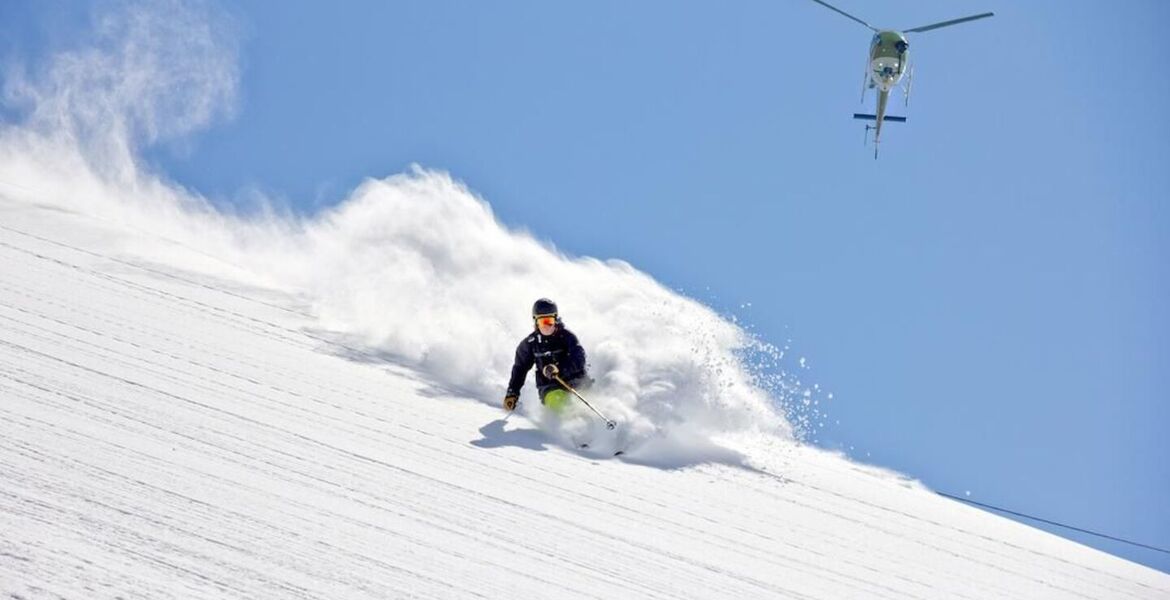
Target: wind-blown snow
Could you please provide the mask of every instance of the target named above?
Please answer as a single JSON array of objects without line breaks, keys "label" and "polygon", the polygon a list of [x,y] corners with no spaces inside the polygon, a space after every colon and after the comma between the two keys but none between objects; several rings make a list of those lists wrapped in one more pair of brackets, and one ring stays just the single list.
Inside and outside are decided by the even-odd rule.
[{"label": "wind-blown snow", "polygon": [[[797,389],[744,363],[745,351],[768,353],[770,348],[701,304],[669,290],[625,262],[568,257],[523,232],[508,230],[495,219],[487,203],[444,173],[420,169],[363,184],[338,206],[304,218],[265,212],[247,217],[218,213],[205,200],[142,169],[134,148],[204,125],[236,89],[232,47],[218,44],[218,27],[198,26],[199,16],[186,6],[175,22],[150,10],[129,11],[122,19],[105,18],[94,46],[58,55],[39,76],[17,78],[7,95],[32,104],[26,122],[5,129],[0,140],[0,166],[11,194],[150,231],[158,236],[128,241],[126,251],[193,271],[294,293],[317,319],[314,326],[368,352],[420,369],[439,382],[486,403],[500,404],[517,342],[533,329],[528,310],[537,297],[556,299],[566,323],[585,343],[596,384],[589,392],[595,407],[620,422],[641,447],[638,457],[661,464],[687,464],[705,460],[737,460],[761,439],[792,439],[792,430],[779,409]],[[522,413],[532,420],[543,420],[531,383],[522,397]],[[566,423],[548,422],[551,428],[593,426],[598,422],[584,413]],[[768,390],[753,385],[762,375],[770,385]]]},{"label": "wind-blown snow", "polygon": [[[807,392],[785,379],[763,379],[744,354],[773,352],[734,323],[622,262],[573,257],[496,221],[488,204],[446,173],[423,169],[366,182],[336,207],[305,217],[272,211],[231,215],[141,165],[141,146],[174,140],[233,110],[238,76],[230,23],[194,4],[169,3],[163,6],[130,4],[99,18],[94,38],[39,65],[9,70],[4,95],[21,119],[0,128],[0,492],[0,592],[12,597],[875,597],[1160,597],[1170,590],[1162,574],[939,498],[909,481],[799,445],[780,408]],[[553,297],[590,354],[595,404],[630,431],[634,449],[621,460],[602,460],[565,449],[560,438],[592,422],[587,415],[558,424],[543,418],[529,383],[520,415],[505,419],[498,407],[516,343],[531,328],[528,307],[537,296]]]}]

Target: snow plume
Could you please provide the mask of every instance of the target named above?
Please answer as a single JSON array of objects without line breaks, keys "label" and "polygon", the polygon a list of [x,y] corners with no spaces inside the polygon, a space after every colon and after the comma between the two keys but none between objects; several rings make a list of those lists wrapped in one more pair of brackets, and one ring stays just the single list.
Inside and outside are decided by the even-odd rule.
[{"label": "snow plume", "polygon": [[27,67],[9,67],[4,88],[6,103],[26,114],[25,133],[58,143],[56,150],[74,150],[104,177],[127,182],[133,179],[137,148],[178,137],[207,126],[214,118],[232,113],[238,82],[237,55],[233,23],[197,4],[167,1],[146,3],[132,2],[115,5],[110,12],[94,16],[94,32],[80,47],[59,52],[31,76]]},{"label": "snow plume", "polygon": [[[788,377],[763,378],[744,356],[776,357],[776,352],[700,303],[670,291],[625,262],[568,257],[527,234],[501,226],[487,203],[445,173],[416,168],[408,173],[365,182],[339,205],[311,217],[261,215],[244,217],[217,212],[205,200],[143,167],[140,148],[186,135],[231,112],[238,76],[233,26],[196,4],[122,4],[113,14],[96,18],[96,33],[89,46],[59,53],[35,74],[11,69],[4,97],[25,116],[22,122],[0,130],[0,161],[5,195],[54,205],[147,232],[120,249],[153,262],[291,292],[311,306],[318,329],[345,341],[346,346],[420,370],[442,388],[492,404],[500,404],[517,342],[533,329],[528,310],[537,297],[550,297],[559,303],[565,322],[584,342],[596,382],[587,394],[598,409],[622,423],[638,449],[630,456],[651,464],[673,466],[713,460],[731,461],[792,439],[792,429],[777,407],[798,400],[801,392]],[[522,412],[561,439],[589,436],[597,421],[587,413],[555,423],[544,416],[530,381],[522,398]]]},{"label": "snow plume", "polygon": [[[736,354],[755,343],[744,331],[695,301],[676,294],[624,262],[568,257],[523,233],[507,230],[494,218],[488,205],[447,175],[420,170],[363,184],[346,202],[306,224],[301,245],[307,249],[305,268],[284,274],[298,289],[311,290],[324,328],[346,332],[449,385],[487,402],[500,403],[517,343],[534,329],[529,312],[534,299],[547,296],[557,302],[566,325],[584,341],[595,383],[589,391],[592,403],[610,418],[626,422],[632,435],[649,441],[676,459],[682,447],[709,457],[713,438],[746,434],[788,437],[788,429],[766,393],[750,384],[754,378]],[[577,431],[597,421],[585,413],[564,425],[563,435],[587,437],[597,432]],[[540,420],[540,403],[530,382],[521,399],[529,416]]]}]

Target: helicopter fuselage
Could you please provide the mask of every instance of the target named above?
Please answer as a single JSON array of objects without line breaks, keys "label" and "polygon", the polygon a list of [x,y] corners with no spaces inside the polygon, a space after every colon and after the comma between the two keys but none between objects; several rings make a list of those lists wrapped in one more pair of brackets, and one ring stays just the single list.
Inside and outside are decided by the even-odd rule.
[{"label": "helicopter fuselage", "polygon": [[909,59],[909,44],[904,34],[898,31],[890,30],[883,30],[875,33],[871,41],[869,57],[869,87],[876,87],[882,92],[888,92],[898,85],[906,71]]}]

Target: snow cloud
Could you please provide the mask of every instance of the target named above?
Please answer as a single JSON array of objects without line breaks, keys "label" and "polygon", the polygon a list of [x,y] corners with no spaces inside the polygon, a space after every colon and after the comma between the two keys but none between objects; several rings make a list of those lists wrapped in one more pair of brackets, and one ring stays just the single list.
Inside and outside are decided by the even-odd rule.
[{"label": "snow cloud", "polygon": [[[4,88],[5,100],[23,119],[0,128],[0,193],[112,221],[150,234],[135,237],[120,250],[154,262],[293,294],[316,315],[317,329],[368,349],[372,354],[419,370],[447,388],[485,403],[500,403],[516,343],[532,329],[528,309],[537,297],[550,297],[559,303],[565,322],[585,343],[596,384],[589,392],[594,404],[610,417],[626,423],[644,461],[661,466],[730,459],[792,440],[792,428],[781,407],[801,405],[802,389],[788,376],[766,377],[747,355],[774,361],[778,352],[700,303],[671,291],[625,262],[569,257],[524,232],[507,229],[496,220],[488,204],[446,173],[419,168],[386,179],[365,181],[342,203],[312,216],[224,215],[198,195],[143,167],[139,152],[147,145],[178,139],[233,113],[239,79],[237,26],[201,3],[125,3],[95,18],[95,33],[84,45],[57,53],[40,68],[10,68]],[[530,382],[522,398],[524,414],[566,438],[592,426],[588,416],[559,423],[547,422]]]},{"label": "snow cloud", "polygon": [[40,68],[25,65],[9,67],[3,92],[7,104],[28,115],[22,127],[28,134],[54,140],[64,145],[76,146],[92,167],[108,177],[131,178],[138,148],[203,129],[216,118],[233,114],[239,78],[236,28],[232,21],[200,4],[171,1],[114,4],[108,12],[94,15],[93,33],[80,41],[79,47],[58,51]]}]

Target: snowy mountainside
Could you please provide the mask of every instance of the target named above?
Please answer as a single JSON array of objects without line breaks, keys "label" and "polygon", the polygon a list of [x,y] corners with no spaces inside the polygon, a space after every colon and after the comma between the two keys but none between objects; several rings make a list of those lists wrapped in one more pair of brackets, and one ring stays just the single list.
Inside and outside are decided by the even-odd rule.
[{"label": "snowy mountainside", "polygon": [[[555,433],[540,431],[534,411],[505,418],[498,407],[468,391],[482,374],[442,370],[445,362],[383,349],[405,317],[389,315],[380,337],[355,334],[314,291],[238,274],[262,272],[253,264],[224,264],[192,241],[203,231],[175,244],[170,224],[88,215],[65,202],[35,202],[12,192],[0,197],[0,547],[0,595],[13,598],[338,598],[452,597],[662,598],[1164,598],[1170,595],[1170,576],[938,497],[911,482],[793,442],[780,423],[770,431],[746,430],[741,412],[732,423],[708,423],[669,439],[710,441],[702,453],[680,456],[678,445],[650,446],[643,459],[601,459],[565,449]],[[694,345],[669,349],[685,355]]]},{"label": "snowy mountainside", "polygon": [[[700,303],[674,292],[625,262],[568,257],[549,244],[498,223],[488,203],[446,174],[423,170],[370,181],[313,215],[290,214],[260,192],[254,211],[238,198],[213,202],[169,179],[143,151],[178,144],[236,111],[242,71],[230,16],[205,3],[114,3],[95,13],[94,30],[28,64],[8,56],[0,141],[0,597],[11,598],[941,598],[1157,598],[1170,596],[1170,576],[953,502],[900,477],[801,445],[796,439],[821,420],[814,387],[775,368],[785,355]],[[532,324],[526,309],[537,296],[553,296],[589,351],[596,403],[630,432],[633,448],[619,460],[566,449],[562,428],[544,421],[529,384],[518,413],[506,418],[498,407],[515,345]]]}]

